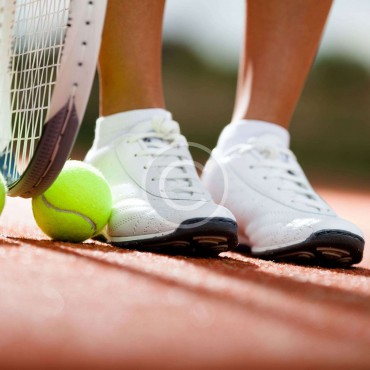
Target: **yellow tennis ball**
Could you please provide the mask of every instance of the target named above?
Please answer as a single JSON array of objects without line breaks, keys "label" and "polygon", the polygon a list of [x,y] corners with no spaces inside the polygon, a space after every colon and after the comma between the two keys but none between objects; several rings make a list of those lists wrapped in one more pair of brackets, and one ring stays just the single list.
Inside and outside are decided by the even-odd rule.
[{"label": "yellow tennis ball", "polygon": [[2,212],[5,204],[6,199],[7,187],[6,182],[3,176],[0,173],[0,213]]},{"label": "yellow tennis ball", "polygon": [[111,192],[108,184],[101,173],[93,167],[80,161],[67,161],[63,169],[58,177],[54,182],[43,194],[32,199],[33,214],[38,225],[47,235],[56,240],[76,242],[81,242],[95,235],[101,231],[107,223],[111,214],[112,202]]}]

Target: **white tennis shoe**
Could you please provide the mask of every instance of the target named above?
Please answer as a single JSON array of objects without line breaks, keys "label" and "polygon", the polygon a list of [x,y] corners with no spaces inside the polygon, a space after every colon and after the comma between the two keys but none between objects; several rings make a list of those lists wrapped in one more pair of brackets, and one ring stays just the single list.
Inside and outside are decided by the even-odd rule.
[{"label": "white tennis shoe", "polygon": [[[98,119],[97,124],[95,142],[84,160],[97,168],[103,173],[111,187],[113,198],[113,211],[107,230],[108,241],[115,245],[134,249],[167,251],[174,253],[180,252],[219,253],[237,246],[237,228],[234,216],[225,208],[214,203],[198,176],[185,137],[181,135],[178,124],[172,120],[171,114],[161,109],[151,109],[126,112]],[[150,112],[151,118],[147,119]]]},{"label": "white tennis shoe", "polygon": [[323,265],[343,266],[361,262],[364,245],[362,232],[353,224],[337,216],[328,204],[324,202],[312,188],[292,152],[284,147],[279,137],[269,134],[249,139],[245,144],[239,145],[222,154],[217,148],[213,150],[212,155],[205,167],[202,177],[203,182],[210,192],[214,200],[230,209],[236,217],[239,229],[239,242],[250,247],[253,256],[277,260]]}]

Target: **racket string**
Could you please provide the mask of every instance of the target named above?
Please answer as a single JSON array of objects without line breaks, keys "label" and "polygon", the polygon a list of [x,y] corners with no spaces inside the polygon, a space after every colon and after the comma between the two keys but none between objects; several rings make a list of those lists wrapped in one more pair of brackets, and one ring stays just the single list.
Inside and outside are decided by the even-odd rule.
[{"label": "racket string", "polygon": [[[8,86],[2,86],[2,96],[8,94],[10,98],[8,112],[11,116],[12,128],[12,139],[3,153],[2,168],[6,177],[17,178],[25,170],[41,136],[61,60],[66,30],[68,21],[70,0],[19,0],[14,2],[15,21],[11,25],[10,40],[0,40],[2,50],[7,47],[8,59],[10,63],[10,69],[2,68],[1,73],[8,73]],[[0,4],[4,6],[5,0],[0,0]]]}]

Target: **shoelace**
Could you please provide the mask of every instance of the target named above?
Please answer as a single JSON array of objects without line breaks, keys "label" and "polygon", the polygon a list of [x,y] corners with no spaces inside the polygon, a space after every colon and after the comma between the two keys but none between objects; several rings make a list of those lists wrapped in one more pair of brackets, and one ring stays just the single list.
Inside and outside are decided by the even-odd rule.
[{"label": "shoelace", "polygon": [[166,185],[167,190],[174,193],[186,193],[190,195],[199,194],[204,195],[204,191],[197,184],[199,183],[192,159],[188,154],[187,149],[188,145],[184,136],[180,134],[179,124],[175,121],[165,118],[155,118],[149,122],[152,129],[148,131],[132,134],[128,139],[129,142],[143,141],[146,148],[136,154],[138,156],[148,156],[152,158],[152,162],[145,167],[146,169],[150,166],[159,168],[162,176],[150,179],[153,181],[163,181]]},{"label": "shoelace", "polygon": [[314,191],[297,163],[295,155],[289,149],[275,145],[269,145],[264,142],[260,141],[256,138],[252,138],[245,144],[241,145],[234,149],[240,154],[253,151],[258,153],[263,159],[263,160],[251,166],[251,168],[264,168],[269,170],[264,177],[264,179],[272,178],[279,179],[280,183],[277,189],[280,191],[288,191],[292,193],[292,203],[299,203],[309,207],[312,207],[320,211],[328,211],[328,209],[323,208],[323,203],[321,199]]}]

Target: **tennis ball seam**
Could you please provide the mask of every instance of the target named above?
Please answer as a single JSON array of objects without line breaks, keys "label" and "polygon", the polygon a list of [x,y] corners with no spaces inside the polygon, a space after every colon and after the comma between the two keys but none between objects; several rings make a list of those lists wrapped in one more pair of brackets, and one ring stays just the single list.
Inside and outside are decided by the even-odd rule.
[{"label": "tennis ball seam", "polygon": [[76,216],[80,216],[82,218],[88,223],[91,225],[94,231],[94,234],[97,233],[97,226],[95,222],[87,216],[83,214],[76,211],[63,209],[59,208],[55,206],[47,200],[44,194],[42,194],[41,197],[42,200],[46,206],[47,207],[59,212],[76,215]]}]

